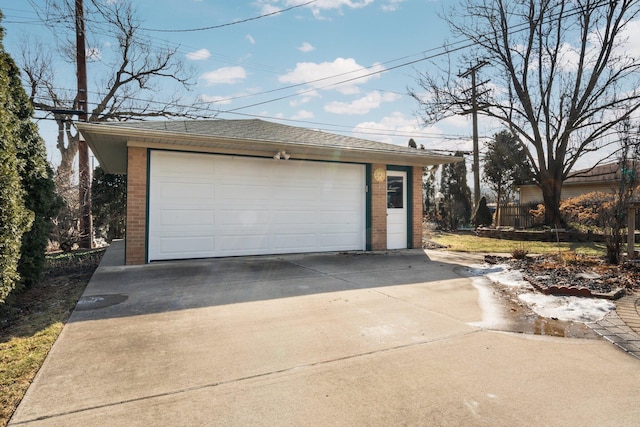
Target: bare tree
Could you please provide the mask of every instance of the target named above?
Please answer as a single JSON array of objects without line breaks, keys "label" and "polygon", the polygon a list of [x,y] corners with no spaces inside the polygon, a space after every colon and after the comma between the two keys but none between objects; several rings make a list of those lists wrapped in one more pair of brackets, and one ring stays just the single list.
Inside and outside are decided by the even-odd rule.
[{"label": "bare tree", "polygon": [[640,181],[639,173],[640,169],[640,141],[638,128],[633,128],[629,120],[624,120],[619,125],[619,142],[621,149],[619,153],[619,165],[620,181],[612,201],[601,208],[604,217],[605,229],[606,256],[609,263],[618,264],[621,258],[621,250],[624,239],[623,231],[627,225],[627,218],[629,207],[634,199],[634,193]]},{"label": "bare tree", "polygon": [[[464,60],[469,61],[486,60],[490,64],[481,71],[494,70],[490,77],[495,89],[480,92],[478,101],[479,113],[498,120],[517,136],[532,166],[531,177],[541,189],[545,206],[545,224],[564,225],[559,208],[562,183],[580,158],[613,143],[616,124],[632,115],[640,106],[640,60],[625,49],[626,38],[625,31],[629,24],[639,14],[638,0],[462,0],[461,7],[452,9],[446,19],[455,34],[468,39],[473,47]],[[465,113],[468,109],[468,98],[464,81],[454,77],[450,67],[437,77],[421,72],[416,80],[426,95],[411,89],[410,94],[418,101],[424,122],[430,124],[450,115]]]},{"label": "bare tree", "polygon": [[[192,84],[193,72],[185,68],[176,47],[157,47],[141,30],[131,0],[107,2],[91,0],[85,9],[86,35],[88,45],[89,77],[89,109],[88,120],[92,122],[138,120],[156,117],[197,117],[192,108],[182,105],[182,94]],[[23,79],[32,103],[38,109],[50,112],[58,126],[57,147],[61,155],[61,162],[57,170],[59,179],[69,180],[78,147],[78,134],[73,125],[74,111],[78,109],[76,90],[55,79],[66,74],[59,69],[61,61],[70,64],[67,75],[75,75],[75,32],[74,16],[75,0],[46,0],[39,12],[41,21],[48,23],[51,31],[53,47],[31,40],[25,41],[22,58]],[[167,99],[158,99],[157,93],[161,87],[165,88],[175,83],[175,93]]]}]

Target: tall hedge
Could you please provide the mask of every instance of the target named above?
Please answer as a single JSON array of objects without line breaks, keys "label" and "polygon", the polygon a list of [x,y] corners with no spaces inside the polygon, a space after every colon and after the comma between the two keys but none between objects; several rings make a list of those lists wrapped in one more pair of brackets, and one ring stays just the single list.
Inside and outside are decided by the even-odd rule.
[{"label": "tall hedge", "polygon": [[43,267],[46,247],[52,217],[59,208],[60,204],[52,178],[53,173],[46,159],[46,148],[36,126],[31,120],[33,109],[20,81],[19,70],[12,58],[5,52],[2,43],[2,29],[0,28],[0,225],[0,271],[2,275],[0,282],[0,302],[4,301],[6,297],[13,289],[37,283]]},{"label": "tall hedge", "polygon": [[9,82],[9,68],[4,60],[0,60],[0,302],[4,302],[9,293],[15,288],[19,280],[18,265],[21,252],[21,240],[24,232],[28,230],[33,220],[33,213],[26,209],[24,202],[24,189],[22,188],[19,170],[18,152],[16,142],[18,138],[18,126],[13,113],[13,101],[8,90]]}]

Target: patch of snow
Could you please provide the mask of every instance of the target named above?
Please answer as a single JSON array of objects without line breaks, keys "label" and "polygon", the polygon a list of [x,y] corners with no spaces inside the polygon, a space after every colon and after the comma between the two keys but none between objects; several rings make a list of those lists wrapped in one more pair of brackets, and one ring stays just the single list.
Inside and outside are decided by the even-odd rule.
[{"label": "patch of snow", "polygon": [[472,284],[478,292],[478,303],[481,309],[482,317],[482,321],[472,322],[468,324],[471,326],[490,329],[498,329],[503,326],[506,322],[502,307],[501,305],[494,295],[491,286],[491,282],[484,276],[472,277]]},{"label": "patch of snow", "polygon": [[602,277],[599,274],[595,273],[581,272],[583,273],[578,273],[574,276],[577,278],[590,279],[598,279]]},{"label": "patch of snow", "polygon": [[518,270],[514,270],[505,264],[497,264],[495,265],[486,264],[471,266],[466,269],[470,276],[485,276],[493,282],[512,288],[533,289],[532,285],[523,278],[522,273]]},{"label": "patch of snow", "polygon": [[503,271],[507,267],[503,265],[496,265],[484,264],[482,265],[472,265],[466,268],[466,270],[470,276],[483,276],[491,273]]},{"label": "patch of snow", "polygon": [[518,295],[518,298],[530,306],[533,311],[540,316],[550,318],[556,318],[560,320],[581,322],[588,323],[600,320],[611,311],[615,309],[615,304],[608,300],[563,296],[558,296],[546,295],[535,293],[525,293]]},{"label": "patch of snow", "polygon": [[502,271],[494,272],[487,274],[488,279],[492,281],[503,285],[509,287],[513,288],[528,289],[533,289],[533,286],[527,281],[523,277],[522,273],[517,270],[513,270],[505,266]]}]

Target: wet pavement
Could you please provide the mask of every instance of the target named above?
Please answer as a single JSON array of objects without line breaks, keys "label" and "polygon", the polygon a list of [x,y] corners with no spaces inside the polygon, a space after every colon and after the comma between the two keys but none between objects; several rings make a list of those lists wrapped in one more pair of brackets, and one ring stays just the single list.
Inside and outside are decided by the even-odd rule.
[{"label": "wet pavement", "polygon": [[621,298],[616,303],[616,310],[611,312],[601,320],[587,325],[605,339],[624,351],[640,360],[640,295],[636,294],[632,294]]},{"label": "wet pavement", "polygon": [[[485,426],[548,425],[635,425],[640,418],[636,392],[640,379],[639,361],[598,338],[586,326],[537,318],[521,304],[511,305],[479,273],[474,277],[459,273],[465,265],[479,263],[472,255],[413,250],[371,254],[318,254],[191,261],[122,267],[122,245],[113,245],[94,274],[82,298],[8,425],[50,426],[213,425],[448,425]],[[625,316],[638,308],[635,301]]]},{"label": "wet pavement", "polygon": [[[482,294],[490,293],[492,301],[487,303],[494,305],[493,309],[500,311],[493,316],[500,321],[486,324],[477,324],[488,329],[507,332],[547,336],[586,339],[604,339],[630,355],[640,359],[640,294],[633,294],[625,296],[615,301],[615,310],[611,311],[600,320],[593,322],[580,322],[566,321],[540,316],[524,303],[518,302],[518,291],[491,281],[487,277],[475,280],[474,285],[479,292],[482,301]],[[470,275],[470,267],[478,267],[479,263],[473,264],[480,259],[474,254],[466,260],[459,259],[458,262],[467,266],[458,270],[461,275]]]}]

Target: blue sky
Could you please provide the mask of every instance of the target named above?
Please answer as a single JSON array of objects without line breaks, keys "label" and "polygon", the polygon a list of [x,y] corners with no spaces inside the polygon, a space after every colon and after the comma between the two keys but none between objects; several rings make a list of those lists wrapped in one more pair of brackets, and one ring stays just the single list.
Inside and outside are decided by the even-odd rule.
[{"label": "blue sky", "polygon": [[[423,71],[432,66],[425,56],[442,51],[441,46],[451,39],[448,28],[439,15],[453,2],[445,0],[320,0],[271,16],[203,31],[172,31],[224,25],[289,8],[309,0],[259,0],[255,1],[209,0],[134,0],[143,27],[153,46],[174,45],[187,65],[194,67],[196,85],[185,96],[185,100],[209,101],[220,118],[257,118],[402,145],[411,138],[431,149],[467,150],[471,148],[471,126],[469,117],[455,117],[426,128],[421,126],[416,116],[417,104],[407,93],[407,86],[417,88],[415,81],[417,70]],[[4,12],[5,48],[16,60],[20,56],[21,42],[25,37],[51,38],[51,34],[37,19],[34,9],[43,5],[44,0],[0,0],[0,9]],[[56,164],[55,129],[50,121],[40,121],[41,132],[47,143],[50,160]],[[58,84],[73,90],[75,83],[73,64],[61,62],[56,66],[62,77]],[[102,57],[107,55],[108,48],[98,35],[89,49]],[[99,73],[100,61],[88,64],[89,81]],[[480,124],[480,134],[491,135],[500,129]],[[353,79],[346,83],[336,84],[347,79]]]}]

